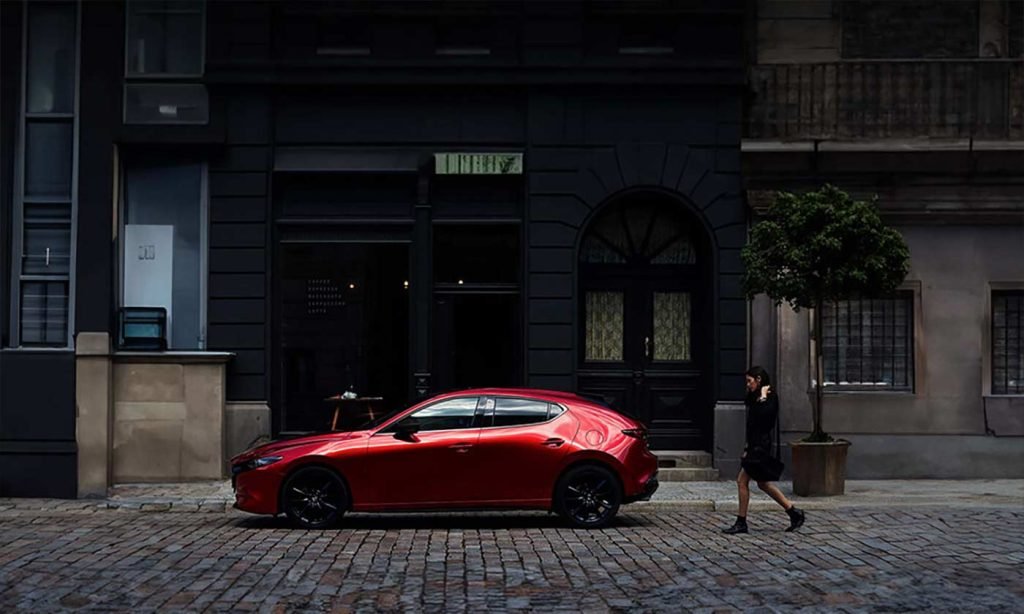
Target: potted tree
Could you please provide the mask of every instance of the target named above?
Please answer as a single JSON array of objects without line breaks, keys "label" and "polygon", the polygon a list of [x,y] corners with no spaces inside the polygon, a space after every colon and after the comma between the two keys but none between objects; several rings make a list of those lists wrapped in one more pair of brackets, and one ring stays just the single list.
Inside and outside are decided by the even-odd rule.
[{"label": "potted tree", "polygon": [[792,444],[794,493],[801,496],[843,494],[849,441],[834,439],[822,429],[824,366],[822,352],[822,307],[828,303],[850,298],[872,298],[891,294],[904,279],[909,269],[909,251],[901,235],[883,223],[873,202],[858,201],[834,186],[826,185],[819,190],[798,194],[783,192],[777,194],[763,219],[753,226],[748,244],[741,254],[745,265],[744,290],[748,298],[764,293],[777,304],[787,302],[794,310],[811,309],[813,316],[813,344],[814,386],[812,431],[808,437]]}]

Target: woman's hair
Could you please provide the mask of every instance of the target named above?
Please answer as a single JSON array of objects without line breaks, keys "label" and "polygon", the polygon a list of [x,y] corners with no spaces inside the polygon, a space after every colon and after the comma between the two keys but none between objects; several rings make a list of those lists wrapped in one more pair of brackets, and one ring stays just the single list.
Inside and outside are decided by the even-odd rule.
[{"label": "woman's hair", "polygon": [[765,386],[771,384],[770,378],[766,370],[759,366],[752,366],[746,371],[745,375],[749,376],[755,379],[755,380],[760,379],[760,386]]},{"label": "woman's hair", "polygon": [[[761,387],[767,386],[771,384],[769,376],[766,370],[759,366],[752,366],[747,370],[745,375],[752,377],[756,380],[760,377],[760,384],[756,391],[747,391],[746,398],[746,403],[753,403],[760,395]],[[777,393],[773,388],[769,392],[769,396],[773,396]]]}]

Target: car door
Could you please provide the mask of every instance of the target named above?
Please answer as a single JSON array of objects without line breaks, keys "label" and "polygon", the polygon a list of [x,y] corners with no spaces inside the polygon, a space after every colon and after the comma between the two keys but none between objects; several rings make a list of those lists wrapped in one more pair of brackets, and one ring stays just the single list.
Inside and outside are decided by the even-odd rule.
[{"label": "car door", "polygon": [[[480,431],[476,410],[479,399],[476,395],[444,399],[421,408],[371,436],[359,466],[366,482],[372,485],[361,500],[358,496],[353,502],[356,509],[441,507],[473,500],[475,486],[471,481],[477,439]],[[397,433],[415,423],[419,430],[407,438],[396,438]]]},{"label": "car door", "polygon": [[559,404],[526,398],[506,397],[492,397],[484,400],[486,410],[474,453],[475,469],[481,476],[481,502],[494,505],[506,503],[527,504],[541,504],[549,499],[563,459],[571,447],[578,428],[578,421]]}]

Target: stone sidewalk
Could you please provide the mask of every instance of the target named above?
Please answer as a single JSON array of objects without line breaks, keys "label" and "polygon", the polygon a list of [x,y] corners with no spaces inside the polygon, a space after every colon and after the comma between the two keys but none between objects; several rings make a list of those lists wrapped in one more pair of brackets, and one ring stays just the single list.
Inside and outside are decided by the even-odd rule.
[{"label": "stone sidewalk", "polygon": [[[800,507],[808,509],[835,509],[921,506],[940,507],[1006,509],[1024,510],[1024,479],[1004,480],[847,480],[845,495],[833,497],[811,498],[793,497],[791,482],[780,482],[780,488]],[[166,484],[127,484],[113,486],[107,499],[60,500],[56,499],[0,499],[0,511],[7,509],[131,509],[153,512],[223,512],[230,509],[234,499],[229,481]],[[734,512],[737,507],[735,483],[729,481],[710,482],[664,482],[651,501],[633,504],[623,509],[633,512],[672,511],[705,511]],[[751,512],[777,509],[776,504],[752,485]]]}]

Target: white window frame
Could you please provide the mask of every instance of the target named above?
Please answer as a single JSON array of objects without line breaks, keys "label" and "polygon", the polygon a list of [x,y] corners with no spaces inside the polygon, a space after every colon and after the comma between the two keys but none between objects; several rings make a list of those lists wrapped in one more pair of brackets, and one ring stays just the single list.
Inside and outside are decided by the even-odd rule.
[{"label": "white window frame", "polygon": [[1024,282],[990,282],[987,289],[985,310],[983,321],[983,339],[982,372],[983,378],[982,385],[983,395],[987,397],[1019,397],[1024,396],[1022,393],[994,393],[994,341],[993,336],[994,314],[994,307],[993,294],[1000,292],[1024,292]]},{"label": "white window frame", "polygon": [[[919,368],[923,364],[923,342],[921,285],[919,281],[906,281],[894,291],[898,294],[908,294],[911,301],[910,312],[912,320],[909,331],[911,337],[909,341],[911,366],[910,383],[909,387],[876,386],[857,384],[837,384],[823,385],[823,392],[830,395],[841,394],[854,394],[914,396],[923,389],[923,369]],[[816,379],[812,348],[815,343],[813,336],[813,319],[819,315],[808,309],[809,315],[808,355],[809,381],[811,385],[807,390],[812,391]],[[823,345],[819,350],[824,351]]]}]

